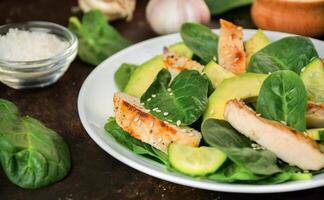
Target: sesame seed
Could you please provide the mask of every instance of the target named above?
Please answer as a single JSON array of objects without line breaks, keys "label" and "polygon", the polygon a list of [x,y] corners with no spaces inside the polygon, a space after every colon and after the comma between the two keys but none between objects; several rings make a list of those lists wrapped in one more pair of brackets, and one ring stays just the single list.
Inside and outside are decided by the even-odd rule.
[{"label": "sesame seed", "polygon": [[271,72],[268,72],[269,75],[271,75]]},{"label": "sesame seed", "polygon": [[161,111],[162,110],[157,110],[154,112],[160,113]]},{"label": "sesame seed", "polygon": [[173,92],[170,92],[169,95],[172,96],[173,94]]},{"label": "sesame seed", "polygon": [[142,122],[140,119],[137,124],[139,125],[137,126],[140,126]]},{"label": "sesame seed", "polygon": [[144,103],[143,102],[140,103],[143,107]]},{"label": "sesame seed", "polygon": [[158,108],[156,107],[151,110],[154,111],[158,110]]},{"label": "sesame seed", "polygon": [[234,60],[234,62],[240,61],[239,60],[239,58],[237,56]]},{"label": "sesame seed", "polygon": [[215,55],[212,59],[215,61],[217,61],[217,59]]},{"label": "sesame seed", "polygon": [[150,124],[151,129],[154,125],[154,122],[152,121]]},{"label": "sesame seed", "polygon": [[167,91],[171,92],[172,91],[171,88],[168,88]]},{"label": "sesame seed", "polygon": [[148,102],[151,101],[151,98],[148,98],[147,100]]},{"label": "sesame seed", "polygon": [[156,97],[156,94],[153,94],[151,95],[153,99],[154,98]]},{"label": "sesame seed", "polygon": [[288,124],[284,121],[280,121],[281,124],[282,122],[282,124],[286,125]]},{"label": "sesame seed", "polygon": [[261,116],[261,113],[257,113],[256,116],[259,117]]},{"label": "sesame seed", "polygon": [[139,121],[139,118],[138,117],[134,118],[133,122],[134,121],[135,122]]},{"label": "sesame seed", "polygon": [[301,72],[304,72],[305,68],[304,66],[301,70]]},{"label": "sesame seed", "polygon": [[167,112],[164,112],[163,115],[166,116],[170,113]]},{"label": "sesame seed", "polygon": [[181,125],[181,121],[179,120],[177,120],[176,125],[179,126]]}]

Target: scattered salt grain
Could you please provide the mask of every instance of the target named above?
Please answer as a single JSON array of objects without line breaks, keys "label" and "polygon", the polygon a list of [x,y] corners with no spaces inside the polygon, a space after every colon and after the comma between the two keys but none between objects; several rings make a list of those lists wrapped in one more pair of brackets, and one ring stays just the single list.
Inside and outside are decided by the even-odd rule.
[{"label": "scattered salt grain", "polygon": [[69,46],[68,42],[61,40],[56,36],[52,34],[43,32],[31,31],[20,30],[15,28],[10,28],[6,35],[0,35],[0,58],[4,60],[13,61],[32,61],[51,58],[52,57],[63,52]]}]

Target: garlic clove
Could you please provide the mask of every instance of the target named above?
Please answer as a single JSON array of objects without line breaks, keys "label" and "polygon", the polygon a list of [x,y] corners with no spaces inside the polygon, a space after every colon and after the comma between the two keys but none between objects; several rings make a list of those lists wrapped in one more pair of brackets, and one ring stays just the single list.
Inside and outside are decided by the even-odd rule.
[{"label": "garlic clove", "polygon": [[148,22],[153,30],[154,31],[159,34],[164,34],[176,32],[180,30],[182,24],[186,22],[191,22],[202,23],[207,24],[210,20],[211,17],[210,12],[204,0],[150,0],[146,8],[146,17]]},{"label": "garlic clove", "polygon": [[104,13],[108,20],[110,21],[122,18],[126,18],[127,21],[131,20],[132,18],[136,3],[136,0],[79,0],[79,6],[83,12],[87,12],[93,9],[95,9],[99,10]]}]

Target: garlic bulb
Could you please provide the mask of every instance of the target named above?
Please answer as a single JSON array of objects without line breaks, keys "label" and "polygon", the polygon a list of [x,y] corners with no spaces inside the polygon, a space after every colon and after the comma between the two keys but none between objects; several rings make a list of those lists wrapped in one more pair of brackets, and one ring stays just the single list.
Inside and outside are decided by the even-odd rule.
[{"label": "garlic bulb", "polygon": [[133,13],[135,8],[136,0],[78,0],[80,9],[84,12],[87,12],[93,9],[95,9],[99,10],[104,13],[107,18],[107,20],[111,21],[117,19],[124,18],[128,21],[132,19]]},{"label": "garlic bulb", "polygon": [[210,12],[204,0],[150,0],[146,8],[146,17],[150,25],[155,32],[159,34],[164,34],[176,32],[180,30],[182,24],[186,22],[193,22],[207,24],[210,20],[211,17]]}]

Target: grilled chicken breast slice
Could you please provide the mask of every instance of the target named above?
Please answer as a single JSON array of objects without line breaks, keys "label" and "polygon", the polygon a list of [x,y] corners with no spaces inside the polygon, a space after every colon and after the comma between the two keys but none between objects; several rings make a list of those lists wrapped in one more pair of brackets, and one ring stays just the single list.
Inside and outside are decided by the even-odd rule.
[{"label": "grilled chicken breast slice", "polygon": [[238,131],[272,152],[279,158],[288,163],[299,167],[304,170],[318,170],[324,167],[324,154],[320,150],[318,144],[301,133],[284,125],[281,123],[262,118],[257,116],[256,113],[242,102],[238,100],[230,100],[225,107],[224,118]]},{"label": "grilled chicken breast slice", "polygon": [[171,73],[172,77],[173,78],[177,76],[181,71],[186,70],[196,70],[200,72],[201,74],[202,70],[203,72],[204,66],[195,61],[188,58],[184,56],[182,56],[175,52],[171,52],[166,49],[165,49],[162,56],[165,67]]},{"label": "grilled chicken breast slice", "polygon": [[324,126],[324,103],[316,103],[309,101],[308,100],[307,111],[306,115],[307,125],[308,127],[317,128],[323,128]]},{"label": "grilled chicken breast slice", "polygon": [[162,121],[149,113],[140,103],[139,99],[135,97],[130,96],[124,93],[119,92],[114,94],[114,108],[116,119],[117,124],[124,130],[134,137],[146,143],[150,144],[154,147],[164,152],[167,152],[167,148],[170,143],[184,144],[190,146],[198,146],[202,137],[200,132],[188,127],[179,127],[171,124],[167,122]]},{"label": "grilled chicken breast slice", "polygon": [[232,72],[232,73],[239,74],[244,73],[246,70],[246,57],[244,49],[243,40],[243,34],[242,27],[240,27],[235,25],[230,22],[221,19],[220,22],[220,33],[218,49],[218,61],[219,65]]}]

